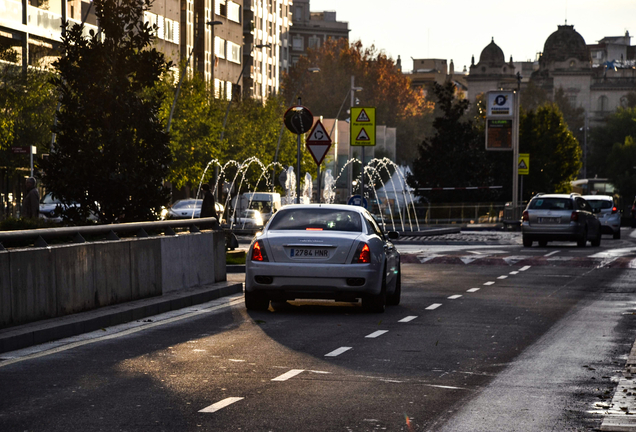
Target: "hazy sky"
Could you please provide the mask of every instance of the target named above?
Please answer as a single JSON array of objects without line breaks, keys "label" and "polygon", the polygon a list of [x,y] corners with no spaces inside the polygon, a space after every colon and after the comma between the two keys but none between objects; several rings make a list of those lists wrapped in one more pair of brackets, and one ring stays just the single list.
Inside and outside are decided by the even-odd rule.
[{"label": "hazy sky", "polygon": [[[403,70],[412,70],[412,58],[430,58],[453,59],[456,70],[461,71],[465,64],[469,68],[472,54],[478,63],[480,53],[493,37],[504,53],[506,60],[512,55],[514,61],[534,60],[537,52],[541,52],[548,36],[557,30],[557,25],[570,24],[583,36],[587,44],[592,44],[606,36],[623,36],[626,30],[636,37],[636,0],[512,0],[506,1],[480,0],[310,0],[311,11],[337,11],[337,21],[348,21],[351,40],[361,39],[364,47],[373,44],[394,59],[401,55]],[[632,39],[632,45],[636,44],[636,39]]]}]

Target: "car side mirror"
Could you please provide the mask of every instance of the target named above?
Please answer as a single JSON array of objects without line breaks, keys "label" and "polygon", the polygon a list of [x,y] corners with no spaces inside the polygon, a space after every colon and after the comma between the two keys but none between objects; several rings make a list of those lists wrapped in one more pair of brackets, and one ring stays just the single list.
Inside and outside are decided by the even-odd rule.
[{"label": "car side mirror", "polygon": [[394,240],[399,238],[399,233],[394,231],[389,231],[388,234],[388,238],[392,240]]}]

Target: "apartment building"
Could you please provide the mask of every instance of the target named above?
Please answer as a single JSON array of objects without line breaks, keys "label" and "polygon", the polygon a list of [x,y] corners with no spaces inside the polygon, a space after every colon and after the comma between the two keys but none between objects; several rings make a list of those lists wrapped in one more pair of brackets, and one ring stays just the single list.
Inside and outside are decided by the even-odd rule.
[{"label": "apartment building", "polygon": [[243,40],[244,44],[244,52],[243,56],[245,67],[243,82],[244,86],[243,96],[264,100],[270,95],[279,93],[282,74],[288,71],[290,64],[289,59],[290,31],[293,1],[289,0],[244,0],[244,15],[245,19]]},{"label": "apartment building", "polygon": [[310,0],[294,0],[292,16],[293,20],[293,25],[290,30],[291,36],[291,51],[290,56],[291,64],[294,65],[302,55],[307,55],[307,48],[318,48],[328,39],[339,39],[343,38],[348,39],[349,31],[348,22],[341,22],[336,20],[336,11],[310,12]]}]

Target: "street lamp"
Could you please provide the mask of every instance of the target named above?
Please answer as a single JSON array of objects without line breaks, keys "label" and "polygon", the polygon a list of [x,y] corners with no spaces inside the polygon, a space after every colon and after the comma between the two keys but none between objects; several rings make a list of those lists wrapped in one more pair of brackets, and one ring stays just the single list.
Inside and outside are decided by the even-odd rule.
[{"label": "street lamp", "polygon": [[[199,37],[199,35],[196,35],[193,45],[186,62],[180,74],[179,81],[175,92],[175,96],[172,104],[170,113],[167,125],[166,132],[170,132],[172,118],[176,104],[180,91],[181,84],[187,68],[194,51],[195,51],[196,47]],[[220,21],[208,21],[206,25],[213,26],[220,25],[224,23]]]},{"label": "street lamp", "polygon": [[[280,129],[275,154],[272,171],[272,192],[274,191],[275,173],[276,167],[276,163],[278,159],[279,150],[283,132],[285,127],[284,121]],[[320,67],[310,67],[302,74],[298,85],[295,90],[292,94],[292,99],[289,106],[293,106],[294,97],[299,90],[303,80],[306,73],[320,73]],[[298,177],[301,173],[296,173]]]},{"label": "street lamp", "polygon": [[[225,128],[229,113],[233,98],[233,94],[229,101],[224,118],[221,131],[220,140],[223,141]],[[245,62],[242,68],[238,78],[236,82],[235,88],[237,88],[242,77],[244,73],[245,67],[247,66],[247,62]],[[254,51],[254,48],[271,48],[271,44],[257,44],[251,49],[250,54]]]},{"label": "street lamp", "polygon": [[[350,109],[354,108],[355,102],[355,97],[354,93],[363,89],[359,87],[355,87],[355,77],[351,76],[350,104]],[[348,169],[348,192],[349,198],[353,193],[353,166],[351,163]],[[348,156],[348,161],[351,161],[353,155],[352,153],[351,140],[350,138]],[[364,181],[364,157],[363,155],[361,165],[362,181]],[[361,194],[361,203],[365,202],[364,201],[364,192],[362,189]],[[350,117],[350,123],[352,120]],[[351,116],[351,110],[350,113]]]}]

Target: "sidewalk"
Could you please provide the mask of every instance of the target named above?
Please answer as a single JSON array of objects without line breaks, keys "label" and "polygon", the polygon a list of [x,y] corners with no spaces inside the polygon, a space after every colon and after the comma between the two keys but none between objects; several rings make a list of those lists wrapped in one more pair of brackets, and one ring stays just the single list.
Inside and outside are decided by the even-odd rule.
[{"label": "sidewalk", "polygon": [[7,328],[0,330],[0,353],[11,351],[82,334],[112,326],[138,320],[159,314],[184,308],[234,294],[242,293],[244,276],[244,275],[228,275],[227,281],[184,290],[171,292],[164,295],[108,306],[93,310]]}]

